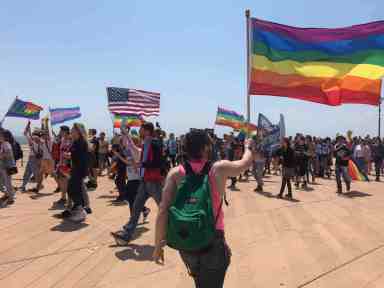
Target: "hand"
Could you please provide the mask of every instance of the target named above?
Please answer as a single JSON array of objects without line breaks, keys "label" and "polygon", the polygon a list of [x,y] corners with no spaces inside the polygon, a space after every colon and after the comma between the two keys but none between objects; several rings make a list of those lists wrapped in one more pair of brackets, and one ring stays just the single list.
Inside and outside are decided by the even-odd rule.
[{"label": "hand", "polygon": [[248,149],[252,148],[254,142],[253,139],[249,138],[245,140],[244,145],[245,149]]},{"label": "hand", "polygon": [[163,265],[165,264],[164,255],[164,251],[163,247],[158,247],[156,246],[153,253],[152,257],[156,264]]}]

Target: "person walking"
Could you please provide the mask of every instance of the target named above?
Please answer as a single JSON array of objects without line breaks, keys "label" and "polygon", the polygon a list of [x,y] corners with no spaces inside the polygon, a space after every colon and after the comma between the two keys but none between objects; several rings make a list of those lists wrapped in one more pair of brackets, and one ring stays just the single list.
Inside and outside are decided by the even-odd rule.
[{"label": "person walking", "polygon": [[58,136],[59,138],[59,160],[56,169],[56,177],[61,194],[61,198],[53,203],[53,207],[59,209],[64,209],[67,203],[68,182],[70,174],[71,164],[70,158],[65,155],[70,155],[70,151],[72,143],[71,136],[70,128],[64,125],[60,127],[60,131]]},{"label": "person walking", "polygon": [[99,163],[99,176],[102,176],[103,172],[107,167],[108,169],[108,159],[109,147],[109,143],[106,138],[106,134],[103,132],[101,132],[98,139],[99,147],[98,159]]},{"label": "person walking", "polygon": [[131,137],[127,133],[123,131],[124,135],[124,145],[137,155],[140,155],[141,162],[139,167],[140,169],[140,177],[142,178],[134,204],[133,210],[133,214],[127,224],[123,226],[123,231],[113,232],[111,234],[115,239],[118,245],[127,245],[131,240],[133,235],[136,230],[141,213],[143,211],[146,202],[150,197],[154,199],[157,205],[160,205],[162,188],[163,176],[161,175],[161,171],[163,164],[161,163],[162,155],[162,146],[159,140],[154,138],[154,125],[149,122],[143,124],[140,130],[140,134],[143,140],[143,144],[141,149],[135,145]]},{"label": "person walking", "polygon": [[351,178],[349,174],[348,169],[349,161],[352,155],[352,154],[351,150],[347,147],[346,139],[342,136],[338,136],[336,140],[337,141],[335,147],[334,151],[336,160],[335,170],[337,187],[337,192],[338,194],[342,194],[342,184],[341,177],[343,178],[346,185],[346,189],[348,193],[349,192],[351,187]]},{"label": "person walking", "polygon": [[295,175],[295,153],[293,149],[291,148],[291,144],[289,138],[284,138],[282,141],[282,145],[280,149],[275,153],[280,156],[282,160],[282,182],[280,190],[280,193],[278,194],[278,198],[283,198],[283,194],[285,189],[286,186],[288,190],[288,192],[287,196],[289,200],[293,198],[292,191],[292,187],[291,180]]},{"label": "person walking", "polygon": [[[24,131],[24,135],[28,142],[30,151],[29,156],[24,172],[22,184],[19,190],[23,193],[26,192],[26,187],[30,180],[32,176],[34,177],[36,182],[38,182],[40,178],[40,167],[41,159],[43,156],[41,146],[40,135],[40,131],[36,130],[31,133],[31,122],[29,121]],[[33,191],[38,192],[37,187]]]},{"label": "person walking", "polygon": [[166,148],[168,152],[168,155],[170,159],[173,168],[174,167],[176,166],[177,148],[177,144],[175,139],[175,135],[172,133],[171,133],[167,142],[167,146]]},{"label": "person walking", "polygon": [[254,191],[257,192],[263,192],[263,185],[264,187],[263,177],[265,165],[265,152],[262,144],[261,137],[256,136],[253,143],[254,144],[252,148],[253,156],[253,173],[257,183],[257,186]]},{"label": "person walking", "polygon": [[88,175],[89,163],[89,153],[86,133],[83,125],[76,122],[71,130],[72,144],[70,151],[70,155],[66,155],[71,158],[71,167],[70,176],[68,182],[68,195],[73,204],[72,209],[64,211],[62,214],[63,218],[67,218],[74,222],[83,222],[86,218],[86,212],[83,208],[88,206],[87,200],[84,196],[84,178]]},{"label": "person walking", "polygon": [[384,153],[384,145],[380,138],[378,136],[374,141],[372,148],[372,158],[375,165],[375,176],[376,176],[375,180],[378,182],[380,182],[381,171],[382,165],[383,167]]},{"label": "person walking", "polygon": [[[173,168],[168,174],[165,184],[162,200],[156,221],[155,242],[155,248],[153,254],[153,259],[156,263],[164,264],[164,246],[168,245],[177,250],[197,288],[218,288],[223,287],[226,273],[230,264],[231,252],[225,238],[223,206],[227,178],[238,176],[252,166],[251,141],[247,140],[245,146],[245,152],[242,158],[236,161],[218,161],[212,165],[208,160],[211,142],[204,131],[192,131],[186,135],[185,146],[188,161],[178,167]],[[201,217],[200,225],[196,226],[193,222],[194,217]],[[185,218],[177,216],[180,211]],[[183,227],[189,227],[188,231]]]},{"label": "person walking", "polygon": [[4,131],[0,131],[0,177],[2,180],[5,190],[5,195],[0,200],[0,204],[2,208],[14,203],[15,193],[12,182],[12,175],[17,173],[16,163],[14,157],[12,147],[10,143],[6,141],[6,138],[4,134]]}]

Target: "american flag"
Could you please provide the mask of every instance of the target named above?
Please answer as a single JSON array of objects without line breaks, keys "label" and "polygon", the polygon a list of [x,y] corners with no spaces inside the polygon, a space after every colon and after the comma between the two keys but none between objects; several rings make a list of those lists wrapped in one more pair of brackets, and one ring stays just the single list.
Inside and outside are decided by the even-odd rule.
[{"label": "american flag", "polygon": [[122,115],[132,115],[132,114],[144,116],[159,116],[160,110],[160,93],[150,92],[141,90],[122,88],[111,87],[107,87],[108,103],[108,107],[111,113]]}]

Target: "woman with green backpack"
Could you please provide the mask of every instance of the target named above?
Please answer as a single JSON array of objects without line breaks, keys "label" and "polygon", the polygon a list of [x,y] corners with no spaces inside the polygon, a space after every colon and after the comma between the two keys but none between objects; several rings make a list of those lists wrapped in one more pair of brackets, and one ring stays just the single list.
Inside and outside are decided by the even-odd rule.
[{"label": "woman with green backpack", "polygon": [[237,177],[252,165],[251,140],[246,141],[244,154],[241,160],[235,161],[219,161],[212,165],[208,161],[212,144],[208,135],[204,130],[193,130],[185,136],[184,145],[187,160],[181,165],[172,169],[168,174],[163,191],[162,198],[156,224],[155,250],[153,256],[154,261],[160,264],[164,264],[164,246],[168,246],[179,251],[181,257],[194,281],[197,288],[216,288],[223,287],[226,272],[230,263],[231,253],[225,240],[223,206],[225,199],[225,192],[226,182],[229,177]]}]

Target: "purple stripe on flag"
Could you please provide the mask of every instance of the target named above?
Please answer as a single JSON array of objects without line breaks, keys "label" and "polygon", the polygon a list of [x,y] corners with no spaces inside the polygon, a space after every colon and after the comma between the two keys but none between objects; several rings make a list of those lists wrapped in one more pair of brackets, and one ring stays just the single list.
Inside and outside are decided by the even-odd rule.
[{"label": "purple stripe on flag", "polygon": [[254,18],[252,18],[252,28],[267,31],[274,32],[297,40],[309,43],[324,42],[343,40],[349,40],[357,38],[363,38],[372,35],[377,35],[384,34],[384,21],[379,21],[358,25],[348,27],[331,29],[325,28],[301,28],[279,24]]}]

